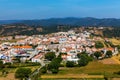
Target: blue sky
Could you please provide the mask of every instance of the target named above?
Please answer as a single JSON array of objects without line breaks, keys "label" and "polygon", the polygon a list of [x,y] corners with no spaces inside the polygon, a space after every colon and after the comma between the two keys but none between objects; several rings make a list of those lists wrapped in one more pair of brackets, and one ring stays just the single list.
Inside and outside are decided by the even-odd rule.
[{"label": "blue sky", "polygon": [[88,17],[105,18],[120,18],[120,0],[0,0],[0,20],[23,19],[40,19],[53,18],[70,17]]}]

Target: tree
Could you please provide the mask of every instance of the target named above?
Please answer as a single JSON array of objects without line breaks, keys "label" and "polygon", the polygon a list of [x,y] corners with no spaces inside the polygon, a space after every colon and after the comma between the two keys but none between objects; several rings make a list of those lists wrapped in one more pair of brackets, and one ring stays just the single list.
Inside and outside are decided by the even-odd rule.
[{"label": "tree", "polygon": [[59,57],[58,57],[56,58],[55,58],[48,64],[47,69],[53,73],[55,72],[55,73],[59,71],[60,62],[63,60]]},{"label": "tree", "polygon": [[80,52],[82,53],[78,53],[77,56],[79,58],[83,58],[83,57],[87,59],[88,61],[92,61],[93,59],[93,57],[91,56],[87,56],[89,55],[85,52]]},{"label": "tree", "polygon": [[89,55],[85,52],[84,52],[77,54],[77,55],[79,59],[78,64],[80,66],[86,66],[89,62],[90,61],[94,60],[93,59],[91,56],[87,56]]},{"label": "tree", "polygon": [[15,73],[15,77],[21,80],[26,79],[28,78],[31,73],[32,72],[30,68],[18,68]]},{"label": "tree", "polygon": [[55,52],[47,52],[49,53],[45,54],[45,59],[47,59],[51,61],[53,60],[51,59],[54,59],[56,57]]},{"label": "tree", "polygon": [[82,58],[80,58],[79,62],[78,60],[78,65],[81,66],[86,66],[88,64],[88,60],[84,57]]},{"label": "tree", "polygon": [[59,68],[59,63],[56,61],[54,61],[49,64],[48,65],[48,70],[57,69]]},{"label": "tree", "polygon": [[106,56],[111,57],[112,55],[112,50],[111,52],[110,50],[106,52]]},{"label": "tree", "polygon": [[98,41],[95,43],[95,47],[98,48],[103,48],[104,46],[102,42]]},{"label": "tree", "polygon": [[43,66],[40,71],[42,72],[40,73],[46,73],[47,71],[47,67],[45,66]]},{"label": "tree", "polygon": [[82,54],[83,55],[87,56],[87,54],[84,50],[84,52],[78,53],[77,56],[79,58],[81,58]]},{"label": "tree", "polygon": [[67,61],[66,66],[69,67],[74,67],[74,62],[72,61]]},{"label": "tree", "polygon": [[6,66],[4,65],[2,60],[0,60],[0,69],[2,69]]},{"label": "tree", "polygon": [[97,59],[101,56],[102,56],[101,52],[96,51],[94,54],[94,55]]}]

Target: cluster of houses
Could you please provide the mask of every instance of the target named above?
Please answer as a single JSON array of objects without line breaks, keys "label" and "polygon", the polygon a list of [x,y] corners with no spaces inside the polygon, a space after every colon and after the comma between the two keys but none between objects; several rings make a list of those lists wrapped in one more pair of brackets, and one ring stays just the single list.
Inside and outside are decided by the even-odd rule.
[{"label": "cluster of houses", "polygon": [[[114,55],[118,53],[117,48],[111,48],[113,47],[107,48],[96,49],[94,46],[95,46],[95,41],[93,41],[97,39],[93,38],[95,39],[90,38],[90,32],[84,31],[81,33],[75,33],[75,32],[71,30],[67,32],[59,32],[45,35],[41,35],[25,36],[16,36],[17,40],[18,38],[17,42],[12,43],[10,42],[4,42],[1,44],[0,45],[0,59],[2,59],[4,63],[9,62],[13,62],[14,57],[15,58],[19,58],[24,61],[27,60],[31,60],[33,62],[40,62],[41,59],[43,59],[45,54],[49,51],[55,52],[58,56],[60,52],[63,53],[67,53],[62,55],[63,60],[71,61],[75,61],[75,62],[79,60],[77,56],[77,54],[82,52],[85,51],[89,54],[92,54],[97,51],[103,51],[104,54],[106,54],[106,51],[111,50],[113,52],[113,56]],[[20,38],[22,38],[22,39],[18,39]],[[94,47],[91,47],[92,46]]]}]

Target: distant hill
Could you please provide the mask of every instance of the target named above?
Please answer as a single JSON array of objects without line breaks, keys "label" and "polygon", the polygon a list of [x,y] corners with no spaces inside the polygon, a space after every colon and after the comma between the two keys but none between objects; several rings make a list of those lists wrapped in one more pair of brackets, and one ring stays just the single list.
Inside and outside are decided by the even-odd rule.
[{"label": "distant hill", "polygon": [[33,25],[41,26],[48,27],[55,25],[53,26],[62,25],[78,26],[103,26],[108,27],[106,26],[120,27],[120,19],[111,18],[107,18],[101,19],[88,17],[84,18],[79,18],[70,17],[66,18],[52,18],[48,19],[34,20],[0,20],[0,24],[9,24],[16,23],[20,23],[32,26]]},{"label": "distant hill", "polygon": [[39,26],[37,27],[32,27],[28,25],[22,24],[17,24],[19,23],[15,24],[11,24],[1,25],[0,28],[0,36],[14,35],[28,35],[39,34],[43,34],[43,28]]},{"label": "distant hill", "polygon": [[20,20],[0,20],[0,24],[8,24],[17,23],[18,21],[18,23],[22,21]]}]

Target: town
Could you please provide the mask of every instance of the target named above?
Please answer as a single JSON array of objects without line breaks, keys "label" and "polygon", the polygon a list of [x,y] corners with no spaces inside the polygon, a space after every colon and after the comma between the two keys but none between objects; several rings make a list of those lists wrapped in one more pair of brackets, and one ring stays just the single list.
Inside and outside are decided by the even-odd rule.
[{"label": "town", "polygon": [[[44,35],[31,35],[33,36],[21,35],[12,36],[2,37],[0,38],[1,42],[0,47],[0,59],[3,63],[4,64],[10,63],[11,64],[22,63],[26,64],[26,62],[37,63],[39,63],[41,66],[37,69],[43,69],[42,72],[43,73],[58,73],[59,68],[59,64],[64,66],[65,65],[68,67],[80,66],[84,66],[88,64],[90,62],[88,61],[99,60],[97,61],[103,60],[107,58],[109,58],[113,56],[118,56],[119,54],[119,50],[117,46],[113,46],[111,40],[110,42],[109,38],[103,38],[100,36],[96,36],[92,34],[96,32],[93,30],[88,30],[84,29],[79,32],[76,33],[74,30],[70,30],[66,32],[60,32],[52,33]],[[57,59],[60,55],[61,61],[57,64],[58,66],[58,68],[54,68],[52,65],[52,69],[49,65],[50,69],[46,70],[45,68],[45,71],[43,67],[50,64],[55,61],[54,60],[55,58]],[[39,73],[39,71],[35,72],[32,73],[32,76]],[[112,64],[114,61],[108,61],[107,64]],[[101,29],[103,28],[100,28],[97,30]],[[53,65],[55,65],[54,63]],[[54,69],[56,70],[53,70]]]}]

